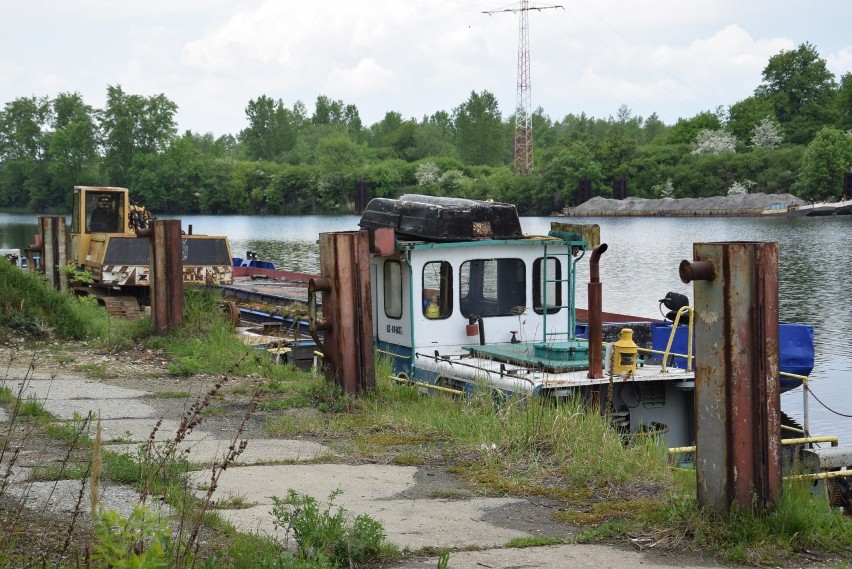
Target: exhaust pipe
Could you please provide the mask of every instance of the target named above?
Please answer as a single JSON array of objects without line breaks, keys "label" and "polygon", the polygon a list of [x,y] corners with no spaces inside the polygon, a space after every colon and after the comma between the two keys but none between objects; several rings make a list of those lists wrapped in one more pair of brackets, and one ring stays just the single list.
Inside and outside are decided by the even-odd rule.
[{"label": "exhaust pipe", "polygon": [[588,285],[588,334],[589,356],[589,368],[587,377],[591,379],[603,379],[603,358],[602,351],[603,347],[602,332],[602,285],[600,281],[599,266],[600,257],[608,248],[607,244],[603,243],[594,248],[590,257],[590,281]]}]

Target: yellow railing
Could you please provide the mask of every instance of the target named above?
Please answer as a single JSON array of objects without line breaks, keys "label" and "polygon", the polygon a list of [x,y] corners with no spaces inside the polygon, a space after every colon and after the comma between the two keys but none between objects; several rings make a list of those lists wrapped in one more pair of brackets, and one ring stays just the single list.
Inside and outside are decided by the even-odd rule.
[{"label": "yellow railing", "polygon": [[[787,439],[782,439],[782,445],[797,445],[815,443],[831,443],[831,446],[838,446],[839,442],[839,437],[835,435],[831,435],[827,436],[823,436],[807,437]],[[694,444],[693,446],[674,447],[668,448],[668,452],[670,455],[695,452],[696,448]]]}]

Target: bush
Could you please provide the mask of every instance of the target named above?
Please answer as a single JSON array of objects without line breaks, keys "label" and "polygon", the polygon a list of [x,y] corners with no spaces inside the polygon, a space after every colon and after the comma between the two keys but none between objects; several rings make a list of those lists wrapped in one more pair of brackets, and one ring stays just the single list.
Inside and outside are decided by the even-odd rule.
[{"label": "bush", "polygon": [[386,541],[384,529],[379,522],[364,514],[357,516],[350,525],[345,510],[341,507],[334,508],[334,499],[342,493],[339,489],[331,493],[324,509],[314,497],[297,494],[293,489],[289,489],[287,499],[272,497],[274,504],[272,512],[275,527],[291,531],[298,544],[298,555],[299,559],[315,561],[319,566],[342,567],[397,556],[399,552],[396,547]]}]

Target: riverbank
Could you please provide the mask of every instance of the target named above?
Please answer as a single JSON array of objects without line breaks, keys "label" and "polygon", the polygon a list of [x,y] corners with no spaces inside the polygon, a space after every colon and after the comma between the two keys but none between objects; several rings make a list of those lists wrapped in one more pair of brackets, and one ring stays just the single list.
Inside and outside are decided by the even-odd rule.
[{"label": "riverbank", "polygon": [[623,200],[595,197],[576,207],[566,207],[561,214],[570,217],[631,217],[635,216],[686,217],[717,216],[761,216],[764,211],[780,205],[787,207],[805,205],[804,201],[790,194],[770,194],[757,193],[703,198],[672,198],[652,199],[629,197]]}]

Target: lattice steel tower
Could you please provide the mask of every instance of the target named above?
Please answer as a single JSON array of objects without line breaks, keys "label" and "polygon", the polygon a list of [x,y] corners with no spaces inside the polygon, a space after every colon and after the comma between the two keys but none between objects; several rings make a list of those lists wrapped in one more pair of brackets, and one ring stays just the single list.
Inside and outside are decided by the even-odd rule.
[{"label": "lattice steel tower", "polygon": [[519,6],[515,8],[509,8],[483,12],[490,15],[501,12],[510,12],[519,14],[519,33],[517,71],[517,91],[514,140],[514,154],[513,169],[516,174],[527,174],[532,172],[534,167],[533,154],[533,136],[531,118],[532,113],[531,102],[530,58],[529,43],[529,29],[528,14],[530,10],[540,11],[544,9],[562,8],[562,5],[530,5],[529,0],[519,0]]}]

